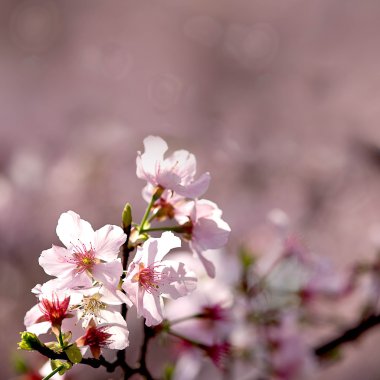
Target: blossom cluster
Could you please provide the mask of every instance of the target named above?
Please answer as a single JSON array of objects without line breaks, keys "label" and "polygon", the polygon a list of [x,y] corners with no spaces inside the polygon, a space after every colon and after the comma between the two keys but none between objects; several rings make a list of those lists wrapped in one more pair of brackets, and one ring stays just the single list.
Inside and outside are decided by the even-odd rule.
[{"label": "blossom cluster", "polygon": [[[73,211],[64,212],[59,218],[56,231],[62,245],[54,245],[40,254],[39,263],[45,272],[53,278],[43,284],[39,284],[32,289],[37,298],[37,304],[27,312],[24,320],[27,331],[37,336],[51,332],[56,336],[58,343],[53,346],[57,352],[75,351],[80,358],[89,350],[95,359],[99,359],[104,349],[124,350],[129,344],[129,332],[126,320],[127,309],[135,308],[139,317],[143,318],[146,326],[156,326],[162,323],[164,318],[164,298],[175,300],[192,292],[197,287],[197,276],[182,261],[170,257],[169,253],[182,245],[182,241],[186,241],[194,255],[200,260],[209,276],[215,277],[215,266],[203,256],[207,250],[221,247],[226,244],[230,230],[229,226],[222,218],[222,212],[214,202],[200,198],[207,190],[210,180],[209,172],[196,179],[196,161],[194,155],[184,150],[175,151],[171,156],[163,157],[168,147],[163,138],[150,136],[144,140],[145,151],[137,156],[137,176],[147,182],[142,194],[149,204],[140,224],[133,223],[131,207],[128,203],[124,210],[122,227],[108,224],[97,230]],[[171,226],[152,227],[152,223],[166,220],[176,224]],[[60,373],[65,372],[65,367],[60,369]],[[151,234],[162,234],[156,238]]]},{"label": "blossom cluster", "polygon": [[[144,141],[144,152],[136,155],[137,177],[147,182],[141,193],[148,206],[139,223],[133,222],[131,205],[127,204],[123,210],[121,226],[106,225],[97,230],[73,211],[64,212],[59,218],[56,231],[61,243],[41,252],[38,262],[51,279],[31,289],[37,299],[36,304],[25,315],[26,332],[22,333],[19,348],[38,351],[50,359],[51,370],[44,367],[47,379],[57,374],[63,375],[79,362],[94,367],[103,366],[110,372],[121,366],[125,380],[138,373],[150,380],[154,379],[147,356],[147,345],[157,335],[170,354],[173,363],[157,371],[165,371],[165,378],[172,380],[193,380],[202,378],[202,373],[211,369],[215,379],[261,379],[286,380],[309,379],[325,362],[337,360],[339,345],[356,339],[370,328],[380,324],[380,260],[354,263],[345,270],[337,269],[326,259],[311,253],[290,229],[287,217],[281,210],[275,210],[269,214],[271,236],[265,249],[258,249],[252,244],[243,244],[234,255],[224,249],[231,229],[222,218],[222,212],[214,202],[202,198],[210,183],[209,172],[196,177],[196,161],[194,155],[182,149],[166,157],[168,145],[161,137],[148,136]],[[130,367],[124,358],[130,338],[126,315],[132,308],[144,325],[144,336],[139,358],[135,366]],[[345,315],[344,303],[349,297],[360,300],[355,318],[356,325],[336,335],[336,326],[350,326],[351,321]],[[108,362],[102,354],[107,350],[117,350],[116,361]],[[321,341],[317,333],[326,330],[334,337],[329,341]],[[41,343],[39,335],[52,334],[56,341]]]}]

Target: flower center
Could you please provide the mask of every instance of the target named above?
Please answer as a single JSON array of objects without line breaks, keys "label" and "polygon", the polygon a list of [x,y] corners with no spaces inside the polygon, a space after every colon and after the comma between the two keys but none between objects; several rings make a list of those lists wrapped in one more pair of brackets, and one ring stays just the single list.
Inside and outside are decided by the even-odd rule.
[{"label": "flower center", "polygon": [[78,273],[82,273],[86,271],[89,272],[94,268],[92,267],[100,261],[95,256],[95,251],[91,245],[89,250],[83,243],[79,246],[74,246],[72,254],[72,262],[76,265],[76,269]]},{"label": "flower center", "polygon": [[152,292],[156,291],[163,283],[166,277],[160,272],[155,269],[160,266],[153,264],[147,267],[142,263],[139,263],[139,271],[134,276],[132,280],[134,282],[139,282],[139,285],[143,287],[147,292]]},{"label": "flower center", "polygon": [[81,314],[80,318],[87,322],[93,318],[97,318],[99,320],[101,310],[105,310],[107,307],[105,303],[100,300],[102,296],[100,295],[102,294],[97,293],[97,294],[90,296],[84,296],[82,300],[81,304],[75,307],[77,309],[81,312]]},{"label": "flower center", "polygon": [[86,331],[84,343],[83,345],[94,346],[103,347],[111,343],[110,337],[111,339],[112,334],[106,332],[108,327],[109,326],[94,327],[96,326],[92,327],[89,327],[87,331]]},{"label": "flower center", "polygon": [[70,300],[70,297],[65,297],[62,302],[59,300],[57,295],[53,294],[51,301],[45,298],[40,301],[39,306],[40,311],[44,314],[44,320],[50,321],[53,326],[61,326],[62,320],[68,316],[67,312]]}]

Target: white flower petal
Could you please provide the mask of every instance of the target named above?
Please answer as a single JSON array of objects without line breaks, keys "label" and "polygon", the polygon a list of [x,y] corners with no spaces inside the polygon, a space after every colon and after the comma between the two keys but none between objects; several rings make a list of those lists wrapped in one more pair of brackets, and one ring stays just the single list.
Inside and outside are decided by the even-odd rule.
[{"label": "white flower petal", "polygon": [[96,257],[102,260],[107,261],[112,261],[116,259],[118,255],[120,248],[126,240],[127,236],[120,227],[112,225],[106,225],[100,229],[95,232],[94,237],[94,248],[96,253]]},{"label": "white flower petal", "polygon": [[39,263],[46,273],[53,276],[60,277],[64,277],[74,270],[76,266],[74,263],[69,262],[70,253],[65,248],[53,245],[52,248],[43,251],[39,258]]},{"label": "white flower petal", "polygon": [[95,280],[100,281],[106,287],[112,289],[116,289],[123,271],[121,261],[116,259],[115,261],[104,263],[95,264],[92,270],[92,274]]},{"label": "white flower petal", "polygon": [[69,248],[76,245],[85,244],[86,246],[92,243],[94,232],[90,224],[86,220],[81,219],[79,215],[72,211],[68,211],[60,216],[56,230],[58,236],[64,245]]},{"label": "white flower petal", "polygon": [[145,324],[148,326],[156,325],[162,322],[163,318],[162,309],[162,302],[161,298],[157,296],[152,293],[144,291],[142,299],[142,303],[138,305],[137,311],[138,315],[142,316],[146,319]]},{"label": "white flower petal", "polygon": [[170,250],[176,248],[181,247],[181,240],[171,232],[169,231],[163,233],[160,238],[153,238],[149,239],[144,243],[143,248],[144,252],[146,252],[146,256],[144,258],[147,265],[150,265],[154,263],[162,260]]}]

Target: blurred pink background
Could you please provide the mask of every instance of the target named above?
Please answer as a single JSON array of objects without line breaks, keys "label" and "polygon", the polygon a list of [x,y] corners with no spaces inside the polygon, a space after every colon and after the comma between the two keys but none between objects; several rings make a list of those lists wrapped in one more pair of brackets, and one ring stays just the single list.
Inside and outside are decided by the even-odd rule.
[{"label": "blurred pink background", "polygon": [[[206,197],[218,203],[232,229],[230,250],[258,229],[271,209],[280,208],[289,214],[293,227],[314,251],[330,257],[339,266],[372,256],[380,242],[380,106],[380,44],[380,3],[372,0],[323,0],[315,2],[296,0],[128,0],[36,1],[0,0],[0,255],[0,300],[2,379],[13,376],[10,361],[23,326],[23,314],[36,302],[29,291],[36,283],[48,280],[37,262],[40,252],[58,241],[55,230],[59,214],[72,208],[97,228],[106,223],[119,224],[121,211],[126,201],[132,202],[135,217],[140,219],[144,206],[140,193],[144,183],[135,177],[135,158],[145,136],[155,134],[165,138],[172,150],[184,148],[197,154],[199,172],[211,171],[212,183]],[[372,331],[358,344],[347,348],[344,362],[322,372],[319,379],[379,379],[378,350],[373,349],[380,341],[380,331]]]}]

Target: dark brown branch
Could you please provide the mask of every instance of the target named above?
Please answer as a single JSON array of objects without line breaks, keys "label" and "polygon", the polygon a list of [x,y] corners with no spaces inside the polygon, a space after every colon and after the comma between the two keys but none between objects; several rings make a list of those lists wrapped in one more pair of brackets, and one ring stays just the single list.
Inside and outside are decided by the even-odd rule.
[{"label": "dark brown branch", "polygon": [[322,359],[345,343],[351,342],[356,340],[368,330],[380,324],[380,315],[370,315],[370,316],[361,321],[354,327],[348,329],[341,334],[335,338],[315,348],[314,351],[315,355]]},{"label": "dark brown branch", "polygon": [[[108,372],[113,372],[118,365],[120,364],[116,361],[112,363],[105,360],[105,358],[101,355],[99,359],[89,358],[83,358],[80,364],[90,365],[93,368],[98,368],[102,366],[106,368]],[[50,349],[44,345],[42,345],[34,348],[36,351],[50,359],[58,359],[68,361],[70,361],[65,352],[58,353]]]},{"label": "dark brown branch", "polygon": [[146,361],[148,345],[150,340],[155,334],[155,330],[145,325],[145,322],[144,324],[144,339],[143,343],[141,347],[140,358],[140,362],[139,373],[143,375],[148,380],[154,380],[147,367]]}]

